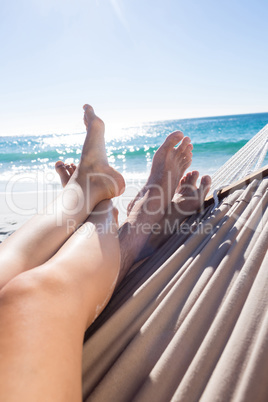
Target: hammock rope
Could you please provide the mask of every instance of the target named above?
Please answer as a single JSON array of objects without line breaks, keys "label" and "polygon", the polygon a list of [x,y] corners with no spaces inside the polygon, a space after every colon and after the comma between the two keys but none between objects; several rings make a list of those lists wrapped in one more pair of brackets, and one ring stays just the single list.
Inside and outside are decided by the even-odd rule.
[{"label": "hammock rope", "polygon": [[268,124],[251,139],[234,155],[221,167],[212,175],[212,184],[210,193],[215,194],[221,189],[226,186],[231,184],[236,181],[259,169],[263,162],[268,150]]}]

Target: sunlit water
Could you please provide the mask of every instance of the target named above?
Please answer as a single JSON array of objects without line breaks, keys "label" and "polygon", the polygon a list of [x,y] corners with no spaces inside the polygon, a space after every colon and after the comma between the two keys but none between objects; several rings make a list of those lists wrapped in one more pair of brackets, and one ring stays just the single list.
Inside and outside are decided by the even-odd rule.
[{"label": "sunlit water", "polygon": [[[190,137],[194,146],[192,169],[197,169],[202,174],[206,173],[212,174],[264,126],[268,121],[268,113],[258,114],[191,119],[164,121],[144,124],[139,126],[125,128],[114,132],[109,131],[109,127],[107,127],[106,141],[108,158],[111,165],[122,173],[127,180],[145,180],[149,173],[154,153],[163,142],[169,133],[176,130],[181,130],[186,135]],[[60,159],[69,163],[78,163],[80,157],[82,145],[85,137],[85,133],[56,135],[56,134],[39,135],[33,136],[9,136],[0,138],[0,162],[1,180],[6,181],[12,178],[17,178],[23,174],[24,179],[19,181],[22,188],[24,182],[31,182],[42,177],[49,182],[53,182],[59,179],[54,174],[54,163]]]}]

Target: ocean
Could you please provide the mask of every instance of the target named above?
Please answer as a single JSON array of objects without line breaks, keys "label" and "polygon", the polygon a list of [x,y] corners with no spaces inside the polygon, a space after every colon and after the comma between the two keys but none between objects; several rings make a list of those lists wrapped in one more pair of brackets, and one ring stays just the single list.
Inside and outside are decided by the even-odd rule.
[{"label": "ocean", "polygon": [[[160,121],[115,130],[110,127],[106,127],[106,139],[108,159],[111,165],[122,173],[125,178],[127,186],[124,194],[114,200],[114,205],[119,209],[119,224],[124,222],[127,211],[127,206],[143,185],[149,174],[153,156],[155,152],[171,131],[180,130],[192,139],[193,147],[193,161],[189,170],[199,170],[200,176],[204,174],[212,174],[220,167],[249,140],[268,123],[268,113],[256,114]],[[85,132],[74,134],[56,134],[50,133],[46,135],[19,135],[0,137],[0,240],[4,239],[10,231],[14,230],[38,211],[42,211],[44,207],[52,202],[61,190],[60,180],[54,169],[55,162],[60,159],[69,163],[78,163],[85,134]],[[263,164],[268,164],[267,156]]]},{"label": "ocean", "polygon": [[[199,170],[201,174],[212,174],[222,165],[250,139],[268,123],[268,113],[227,116],[160,121],[120,129],[115,132],[109,132],[109,127],[106,127],[106,136],[107,152],[110,164],[121,172],[127,180],[145,180],[149,173],[153,156],[155,152],[170,132],[180,130],[191,139],[194,147],[193,152],[193,162],[191,168]],[[41,136],[37,134],[32,136],[1,136],[0,141],[0,163],[1,181],[5,182],[22,174],[25,180],[33,181],[35,177],[40,177],[41,172],[51,176],[52,180],[59,180],[54,173],[54,164],[59,159],[77,164],[80,156],[85,133],[69,134],[49,134]],[[268,163],[267,157],[264,163]]]}]

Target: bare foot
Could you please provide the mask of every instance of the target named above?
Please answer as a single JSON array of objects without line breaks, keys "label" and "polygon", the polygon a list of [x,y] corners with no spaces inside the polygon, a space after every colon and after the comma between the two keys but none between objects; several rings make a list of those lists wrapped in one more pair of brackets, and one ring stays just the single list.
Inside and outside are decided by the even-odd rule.
[{"label": "bare foot", "polygon": [[[197,180],[199,176],[199,171],[193,171],[187,173],[180,181],[178,186],[176,190],[171,204],[172,212],[174,218],[178,218],[178,213],[182,214],[184,218],[185,217],[197,212],[201,207],[210,189],[211,183],[211,177],[207,175],[201,177],[201,182],[199,188],[197,186]],[[76,168],[76,164],[67,164],[61,161],[55,163],[55,168],[61,179],[62,186],[65,187]],[[128,215],[131,210],[131,205],[135,206],[133,200],[128,207]],[[172,215],[168,211],[164,217],[168,219],[168,215]],[[142,190],[138,193],[142,195]],[[137,194],[135,199],[139,199]]]},{"label": "bare foot", "polygon": [[[153,190],[155,194],[161,196],[162,210],[165,210],[171,200],[178,185],[186,170],[190,166],[192,159],[192,154],[191,152],[193,148],[189,137],[184,137],[182,132],[177,131],[170,134],[162,145],[157,151],[154,156],[150,175],[146,184],[145,185],[135,198],[128,206],[128,216],[137,202],[144,197],[148,190]],[[175,147],[180,141],[182,143],[177,147]]]},{"label": "bare foot", "polygon": [[202,208],[205,198],[209,191],[211,183],[211,179],[210,176],[202,176],[199,189],[196,184],[199,175],[199,171],[188,172],[181,180],[177,188],[172,201],[169,205],[164,216],[162,218],[158,223],[154,230],[153,229],[139,254],[138,259],[139,260],[146,258],[153,254],[156,249],[166,242],[171,235],[176,231],[179,230],[182,223],[187,217],[195,213]]},{"label": "bare foot", "polygon": [[104,199],[109,199],[122,194],[125,188],[125,182],[121,174],[109,165],[106,153],[104,137],[104,124],[102,120],[96,116],[92,107],[86,104],[83,108],[84,110],[84,120],[87,130],[87,135],[83,147],[80,162],[68,182],[68,186],[74,181],[80,181],[80,176],[82,176],[82,182],[87,175],[87,181],[89,180],[91,185],[96,188],[100,201]]},{"label": "bare foot", "polygon": [[68,164],[64,163],[64,162],[59,160],[55,163],[55,167],[56,171],[59,175],[61,180],[62,186],[65,187],[76,168],[76,165],[72,164],[74,163]]},{"label": "bare foot", "polygon": [[193,171],[186,174],[181,180],[177,188],[174,196],[172,201],[175,207],[174,209],[185,217],[193,214],[197,212],[201,207],[209,191],[211,184],[211,180],[210,176],[206,175],[202,177],[199,188],[197,186],[197,180],[199,176],[199,171]]},{"label": "bare foot", "polygon": [[163,217],[159,222],[157,230],[151,233],[140,254],[140,260],[153,254],[156,249],[166,242],[169,237],[176,231],[180,230],[180,226],[187,217],[199,211],[202,207],[211,185],[211,178],[207,175],[202,177],[199,188],[196,185],[199,174],[199,171],[192,171],[182,178],[177,188],[172,201]]},{"label": "bare foot", "polygon": [[[169,205],[164,216],[163,215],[162,221],[182,220],[200,210],[209,191],[211,186],[211,177],[207,175],[202,176],[199,188],[197,185],[197,180],[199,176],[199,171],[193,171],[187,173],[180,181],[177,187],[171,203]],[[131,205],[136,205],[132,202],[128,207],[129,213],[131,212]]]}]

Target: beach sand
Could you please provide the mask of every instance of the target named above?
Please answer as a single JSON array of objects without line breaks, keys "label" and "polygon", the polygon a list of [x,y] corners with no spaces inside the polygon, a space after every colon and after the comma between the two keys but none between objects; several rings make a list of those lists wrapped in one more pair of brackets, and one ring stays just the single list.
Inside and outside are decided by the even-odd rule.
[{"label": "beach sand", "polygon": [[[55,199],[60,192],[62,188],[60,184],[56,183],[48,189],[45,189],[37,183],[28,183],[22,182],[19,186],[16,182],[16,186],[4,181],[0,182],[0,242],[2,242],[10,235],[34,215],[39,211],[41,211],[50,203]],[[135,181],[134,179],[126,182],[126,191],[122,196],[118,197],[113,200],[114,205],[119,209],[119,224],[123,223],[126,217],[127,205],[135,196],[144,183],[141,181]]]},{"label": "beach sand", "polygon": [[38,208],[38,203],[39,205],[42,197],[43,201],[47,195],[43,192],[39,193],[33,190],[33,186],[31,183],[25,184],[25,182],[23,186],[20,190],[16,189],[16,191],[10,191],[8,183],[4,182],[1,182],[0,203],[0,240],[1,242],[21,226],[28,220],[37,212]]}]

